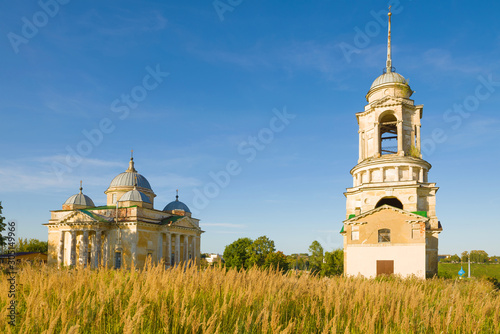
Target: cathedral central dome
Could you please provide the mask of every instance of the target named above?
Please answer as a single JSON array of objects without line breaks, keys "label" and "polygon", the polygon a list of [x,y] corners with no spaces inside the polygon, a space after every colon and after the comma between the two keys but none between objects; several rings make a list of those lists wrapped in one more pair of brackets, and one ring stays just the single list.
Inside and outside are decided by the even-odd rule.
[{"label": "cathedral central dome", "polygon": [[128,169],[124,172],[118,175],[112,180],[109,188],[120,187],[134,187],[137,181],[137,187],[145,188],[152,191],[150,184],[146,178],[140,174],[135,170],[134,165],[133,158],[131,158]]},{"label": "cathedral central dome", "polygon": [[116,176],[111,182],[110,187],[132,187],[135,185],[135,181],[137,178],[137,186],[151,190],[152,189],[148,181],[145,177],[140,174],[136,172],[130,172],[126,171]]}]

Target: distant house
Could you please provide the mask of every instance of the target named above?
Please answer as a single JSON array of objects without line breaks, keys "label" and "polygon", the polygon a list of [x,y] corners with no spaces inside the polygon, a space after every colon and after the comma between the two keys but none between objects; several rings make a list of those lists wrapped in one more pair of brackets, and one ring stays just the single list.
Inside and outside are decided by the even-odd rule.
[{"label": "distant house", "polygon": [[221,262],[223,263],[225,262],[222,256],[223,255],[217,254],[209,254],[205,259],[209,264],[213,264]]},{"label": "distant house", "polygon": [[[14,256],[17,262],[18,262],[28,261],[32,263],[38,262],[36,263],[44,262],[42,263],[47,263],[47,254],[39,252],[17,252],[19,253],[14,253]],[[9,261],[10,256],[11,258],[11,254],[4,254],[0,255],[0,264],[7,264]]]}]

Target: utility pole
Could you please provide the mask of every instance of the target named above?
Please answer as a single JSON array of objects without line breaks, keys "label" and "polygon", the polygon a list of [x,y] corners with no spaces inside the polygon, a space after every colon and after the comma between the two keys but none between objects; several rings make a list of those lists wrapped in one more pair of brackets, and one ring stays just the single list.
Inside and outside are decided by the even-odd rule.
[{"label": "utility pole", "polygon": [[468,261],[468,277],[470,280],[471,276],[471,272],[470,261],[470,257],[471,253],[470,255],[471,252],[469,252]]}]

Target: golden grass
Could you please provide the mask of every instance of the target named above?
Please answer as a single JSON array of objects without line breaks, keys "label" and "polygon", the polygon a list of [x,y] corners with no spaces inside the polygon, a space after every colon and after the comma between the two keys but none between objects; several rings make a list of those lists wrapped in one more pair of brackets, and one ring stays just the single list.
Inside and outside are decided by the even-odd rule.
[{"label": "golden grass", "polygon": [[18,273],[18,308],[17,327],[12,327],[7,323],[8,283],[6,274],[0,274],[0,332],[5,333],[391,333],[500,333],[500,296],[490,283],[481,280],[471,281],[459,281],[436,279],[427,280],[388,278],[373,280],[357,278],[322,278],[253,269],[246,271],[227,270],[218,267],[200,271],[195,268],[164,270],[158,265],[144,271],[71,269],[59,270],[50,267],[24,266]]}]

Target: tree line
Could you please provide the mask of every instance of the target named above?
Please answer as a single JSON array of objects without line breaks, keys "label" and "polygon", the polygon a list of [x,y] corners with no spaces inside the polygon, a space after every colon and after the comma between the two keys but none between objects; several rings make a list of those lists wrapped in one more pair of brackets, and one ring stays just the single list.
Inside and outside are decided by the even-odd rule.
[{"label": "tree line", "polygon": [[313,241],[309,248],[309,254],[295,254],[287,256],[282,252],[276,250],[274,242],[266,236],[262,236],[254,240],[245,237],[238,239],[225,247],[223,255],[225,268],[249,269],[254,266],[265,269],[270,268],[277,269],[284,272],[291,270],[301,270],[308,271],[317,275],[324,276],[341,275],[343,272],[343,249],[334,250],[330,252],[325,252],[319,241]]},{"label": "tree line", "polygon": [[440,262],[447,263],[451,263],[468,262],[470,257],[471,263],[481,263],[494,262],[498,263],[500,261],[500,257],[496,256],[490,256],[483,250],[473,250],[469,252],[467,251],[462,252],[460,256],[455,254],[447,258],[441,259]]}]

